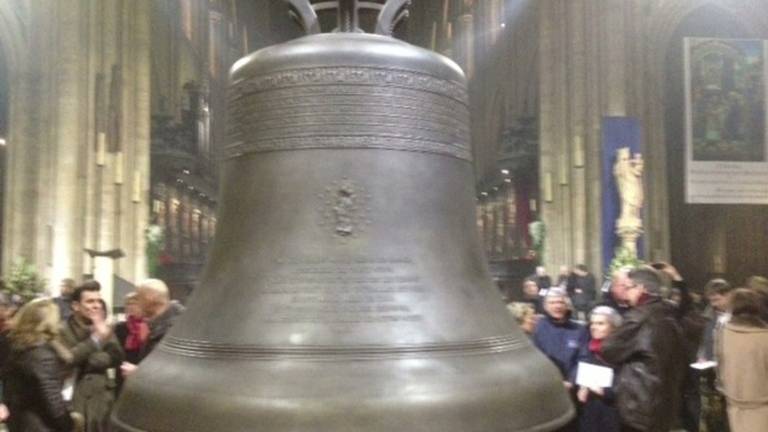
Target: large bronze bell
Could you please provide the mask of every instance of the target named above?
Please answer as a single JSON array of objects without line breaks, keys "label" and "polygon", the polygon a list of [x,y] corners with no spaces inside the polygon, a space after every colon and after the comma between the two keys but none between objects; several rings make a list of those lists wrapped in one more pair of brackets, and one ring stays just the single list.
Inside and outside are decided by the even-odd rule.
[{"label": "large bronze bell", "polygon": [[406,1],[391,0],[380,8],[377,35],[357,32],[356,1],[339,1],[339,31],[320,35],[315,12],[307,0],[290,0],[311,36],[260,50],[237,62],[231,72],[229,132],[231,141],[226,154],[218,231],[202,282],[189,301],[187,312],[129,380],[111,421],[118,431],[187,432],[457,432],[544,431],[556,428],[571,419],[573,410],[556,368],[528,342],[506,310],[488,274],[476,228],[466,85],[462,70],[449,59],[388,36]]}]

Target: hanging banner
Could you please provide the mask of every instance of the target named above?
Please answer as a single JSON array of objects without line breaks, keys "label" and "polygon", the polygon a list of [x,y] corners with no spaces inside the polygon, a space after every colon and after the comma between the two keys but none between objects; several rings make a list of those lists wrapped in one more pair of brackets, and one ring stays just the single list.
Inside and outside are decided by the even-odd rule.
[{"label": "hanging banner", "polygon": [[[616,233],[616,222],[621,213],[621,200],[614,174],[614,167],[621,149],[626,149],[631,157],[640,153],[641,127],[638,119],[631,117],[602,117],[602,165],[601,174],[602,196],[602,241],[603,261],[605,268],[609,266],[614,256],[615,249],[621,244]],[[640,258],[642,256],[642,240],[639,240],[637,249]]]},{"label": "hanging banner", "polygon": [[760,40],[696,38],[685,38],[684,43],[685,80],[686,102],[686,203],[715,204],[768,204],[768,147],[766,137],[766,43]]}]

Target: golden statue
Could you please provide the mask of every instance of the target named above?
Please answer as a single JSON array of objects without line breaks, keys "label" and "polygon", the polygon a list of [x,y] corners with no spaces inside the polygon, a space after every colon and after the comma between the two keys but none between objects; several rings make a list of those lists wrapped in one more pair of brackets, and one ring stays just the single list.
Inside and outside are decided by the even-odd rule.
[{"label": "golden statue", "polygon": [[643,160],[640,154],[636,154],[631,159],[629,147],[617,149],[617,159],[613,169],[622,203],[620,219],[640,219],[640,212],[642,208],[644,199],[643,188]]},{"label": "golden statue", "polygon": [[616,222],[616,232],[622,240],[622,245],[637,257],[637,238],[643,233],[641,214],[644,199],[643,184],[643,171],[644,165],[642,157],[638,152],[633,158],[628,147],[617,149],[617,155],[613,170],[621,202],[621,213]]}]

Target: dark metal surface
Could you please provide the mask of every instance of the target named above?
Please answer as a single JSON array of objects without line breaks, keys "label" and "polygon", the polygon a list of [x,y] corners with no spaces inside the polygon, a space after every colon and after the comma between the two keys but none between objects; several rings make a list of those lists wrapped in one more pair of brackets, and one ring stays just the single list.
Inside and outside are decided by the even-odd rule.
[{"label": "dark metal surface", "polygon": [[451,60],[384,36],[354,33],[313,35],[254,53],[238,62],[231,72],[230,127],[218,230],[203,281],[190,300],[187,311],[161,345],[129,380],[112,418],[117,431],[429,432],[547,431],[562,424],[573,414],[556,368],[531,346],[509,315],[489,277],[476,231],[467,98],[463,73]]}]

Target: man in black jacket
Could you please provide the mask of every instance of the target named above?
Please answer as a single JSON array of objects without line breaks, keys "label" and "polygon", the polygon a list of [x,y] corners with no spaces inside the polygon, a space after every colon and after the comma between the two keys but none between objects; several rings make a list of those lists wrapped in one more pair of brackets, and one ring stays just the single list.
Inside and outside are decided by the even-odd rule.
[{"label": "man in black jacket", "polygon": [[644,267],[630,272],[627,287],[627,301],[633,307],[625,316],[625,322],[603,343],[603,359],[619,369],[614,387],[617,395],[617,404],[624,432],[669,432],[679,410],[681,386],[687,366],[686,352],[682,328],[679,321],[677,309],[674,305],[663,300],[660,295],[662,283],[658,273],[652,268]]}]

